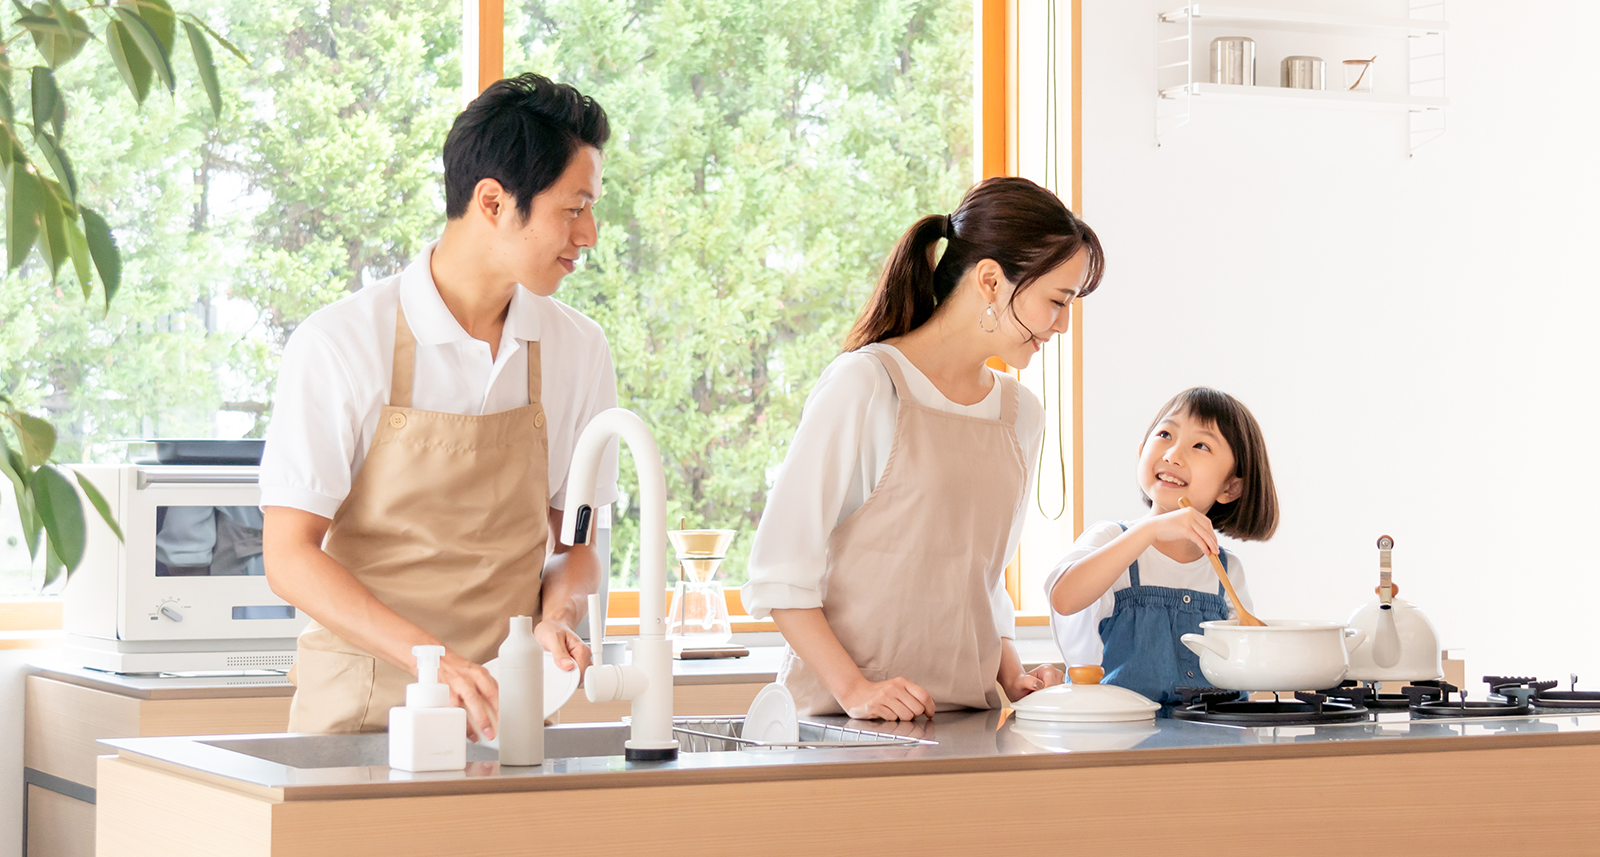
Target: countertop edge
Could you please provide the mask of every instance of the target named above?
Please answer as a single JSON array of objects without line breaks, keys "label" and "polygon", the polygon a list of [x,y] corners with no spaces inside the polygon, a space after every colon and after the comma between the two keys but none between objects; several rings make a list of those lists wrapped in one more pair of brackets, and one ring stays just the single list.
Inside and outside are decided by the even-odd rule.
[{"label": "countertop edge", "polygon": [[1388,740],[1061,753],[952,758],[824,762],[813,764],[721,768],[615,771],[570,774],[551,778],[482,778],[429,782],[386,781],[378,783],[288,786],[254,785],[118,747],[117,755],[126,760],[273,802],[377,799],[600,789],[893,777],[1265,761],[1333,757],[1376,756],[1487,750],[1508,750],[1600,744],[1600,733],[1539,734],[1398,738]]}]

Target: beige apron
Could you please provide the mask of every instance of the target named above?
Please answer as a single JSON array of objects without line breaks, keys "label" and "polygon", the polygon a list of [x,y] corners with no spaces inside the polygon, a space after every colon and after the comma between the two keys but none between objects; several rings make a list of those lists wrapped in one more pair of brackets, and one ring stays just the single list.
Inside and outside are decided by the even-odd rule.
[{"label": "beige apron", "polygon": [[[541,343],[527,341],[529,405],[483,416],[411,409],[416,340],[401,309],[397,309],[392,389],[361,470],[330,526],[323,548],[394,612],[437,636],[451,651],[479,664],[495,656],[513,615],[538,616],[548,529],[548,444],[541,402]],[[299,638],[289,732],[327,733],[385,731],[390,708],[404,703],[404,689],[414,675],[355,647],[313,620]]]},{"label": "beige apron", "polygon": [[[1014,516],[1024,499],[1027,467],[1014,429],[1019,400],[1017,380],[1001,374],[1002,418],[987,420],[949,413],[915,403],[895,357],[873,354],[889,373],[899,402],[892,450],[884,472],[865,503],[831,532],[821,608],[837,638],[867,678],[877,683],[900,675],[927,690],[940,710],[999,707],[1001,700],[996,683],[1002,647],[991,609],[991,594],[1007,564],[1005,553]],[[778,678],[795,696],[801,714],[843,713],[838,702],[790,648]]]}]

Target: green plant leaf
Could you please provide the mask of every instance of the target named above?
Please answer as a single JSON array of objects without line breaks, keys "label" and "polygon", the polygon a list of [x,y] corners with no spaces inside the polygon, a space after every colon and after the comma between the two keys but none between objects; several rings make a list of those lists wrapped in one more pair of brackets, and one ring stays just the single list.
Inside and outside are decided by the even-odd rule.
[{"label": "green plant leaf", "polygon": [[47,589],[57,581],[65,569],[65,565],[56,555],[53,544],[47,543],[44,567],[44,578],[42,588]]},{"label": "green plant leaf", "polygon": [[114,517],[108,502],[96,486],[80,472],[73,471],[83,492],[103,520],[108,526],[119,541],[125,541],[123,533]]},{"label": "green plant leaf", "polygon": [[9,92],[9,81],[0,83],[0,119],[8,126],[15,125],[15,108]]},{"label": "green plant leaf", "polygon": [[120,7],[115,10],[143,55],[152,67],[161,81],[170,92],[175,92],[175,80],[169,52],[165,50],[157,34],[146,20],[128,8]]},{"label": "green plant leaf", "polygon": [[[26,165],[28,160],[26,153],[9,125],[0,129],[0,165],[8,169],[14,163],[19,162]],[[6,187],[10,188],[10,179],[9,172],[1,173]]]},{"label": "green plant leaf", "polygon": [[88,23],[78,14],[64,11],[66,17],[58,19],[50,5],[40,3],[34,5],[33,14],[20,15],[16,23],[28,30],[37,49],[48,65],[53,68],[59,67],[77,56],[89,39]]},{"label": "green plant leaf", "polygon": [[37,239],[45,206],[48,201],[47,194],[39,177],[31,171],[25,161],[18,159],[12,161],[7,172],[7,185],[6,214],[8,266],[10,271],[20,267]]},{"label": "green plant leaf", "polygon": [[13,415],[17,418],[24,462],[27,468],[36,468],[45,464],[54,450],[57,440],[57,435],[53,426],[46,420],[24,413],[14,411]]},{"label": "green plant leaf", "polygon": [[48,536],[51,549],[69,572],[76,569],[82,558],[86,542],[86,530],[81,501],[71,484],[54,466],[44,465],[32,474],[30,482],[37,510]]},{"label": "green plant leaf", "polygon": [[222,107],[221,89],[212,53],[205,36],[200,29],[193,24],[186,21],[183,25],[191,46],[199,76],[211,103],[214,117],[220,119]]},{"label": "green plant leaf", "polygon": [[93,290],[91,271],[92,259],[85,234],[79,223],[79,215],[68,211],[65,221],[65,227],[68,249],[85,300],[89,300]]},{"label": "green plant leaf", "polygon": [[23,474],[26,468],[25,463],[17,452],[10,447],[3,431],[0,431],[0,470],[12,483],[15,491],[19,496],[19,507],[21,503],[20,495],[27,491],[27,483]]},{"label": "green plant leaf", "polygon": [[176,15],[168,0],[119,0],[118,5],[135,13],[148,23],[169,58],[176,42]]},{"label": "green plant leaf", "polygon": [[36,125],[35,142],[39,147],[47,163],[67,192],[69,201],[75,204],[78,191],[77,180],[70,159],[55,138],[46,132],[39,132]]},{"label": "green plant leaf", "polygon": [[11,0],[13,4],[18,11],[20,15],[26,16],[32,14],[32,10],[20,0]]},{"label": "green plant leaf", "polygon": [[48,125],[49,131],[57,140],[61,138],[66,118],[66,104],[51,70],[41,66],[35,66],[31,71],[30,91],[34,125],[37,133]]},{"label": "green plant leaf", "polygon": [[96,211],[82,206],[80,210],[85,228],[85,234],[91,256],[104,288],[106,310],[120,287],[121,261],[115,238],[107,222]]},{"label": "green plant leaf", "polygon": [[153,69],[142,53],[127,27],[121,20],[114,19],[107,22],[105,38],[108,51],[121,76],[138,104],[142,105],[149,92]]},{"label": "green plant leaf", "polygon": [[47,180],[39,179],[46,188],[46,197],[41,213],[41,222],[44,239],[38,245],[50,267],[53,277],[58,276],[61,267],[67,259],[70,252],[67,241],[65,223],[67,216],[60,199],[48,188],[52,183]]},{"label": "green plant leaf", "polygon": [[232,43],[195,15],[186,13],[185,17],[201,28],[214,40],[242,62],[249,66],[251,62],[247,55]]}]

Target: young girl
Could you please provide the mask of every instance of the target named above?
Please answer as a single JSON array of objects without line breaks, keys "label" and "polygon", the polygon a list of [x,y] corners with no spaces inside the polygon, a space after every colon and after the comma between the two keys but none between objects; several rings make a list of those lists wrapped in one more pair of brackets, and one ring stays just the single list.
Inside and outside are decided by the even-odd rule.
[{"label": "young girl", "polygon": [[[1173,688],[1206,686],[1196,656],[1180,643],[1182,634],[1200,632],[1199,623],[1234,616],[1207,554],[1219,554],[1244,607],[1253,612],[1239,559],[1219,547],[1216,531],[1243,540],[1266,541],[1277,527],[1278,505],[1264,442],[1257,421],[1243,404],[1221,391],[1196,387],[1180,393],[1162,407],[1139,448],[1138,479],[1149,514],[1131,523],[1104,521],[1086,530],[1046,580],[1055,636],[1067,663],[1101,663],[1106,671],[1104,682],[1125,687],[1166,705],[1179,701]],[[1186,497],[1193,508],[1180,507]]]},{"label": "young girl", "polygon": [[754,541],[743,602],[753,617],[771,615],[791,648],[778,677],[795,695],[801,713],[907,720],[943,709],[998,707],[997,680],[1013,700],[1061,678],[1054,666],[1025,673],[1013,644],[1014,619],[1002,572],[1016,551],[1043,429],[1042,405],[1010,375],[985,366],[991,356],[1021,368],[1055,334],[1067,331],[1070,303],[1098,286],[1104,261],[1097,237],[1053,194],[1023,178],[996,178],[973,187],[952,215],[924,216],[902,236],[847,341],[846,352],[827,367],[808,398],[796,435],[773,487]]}]

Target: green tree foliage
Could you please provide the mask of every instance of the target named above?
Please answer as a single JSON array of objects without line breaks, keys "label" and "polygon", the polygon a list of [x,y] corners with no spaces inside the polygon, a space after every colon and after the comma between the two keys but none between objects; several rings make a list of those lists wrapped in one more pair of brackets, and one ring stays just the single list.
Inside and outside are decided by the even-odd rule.
[{"label": "green tree foliage", "polygon": [[[771,4],[742,0],[545,0],[507,7],[507,74],[533,70],[576,85],[605,105],[615,129],[607,153],[600,244],[557,296],[598,319],[608,332],[618,369],[621,401],[655,426],[667,462],[671,521],[740,529],[729,577],[739,582],[769,480],[782,460],[806,394],[840,343],[895,238],[920,214],[950,210],[971,180],[972,9],[965,0],[808,0]],[[213,118],[210,84],[181,74],[171,97],[157,75],[141,107],[106,51],[91,51],[59,72],[80,193],[106,216],[122,249],[121,290],[105,318],[79,295],[68,263],[58,280],[37,255],[0,285],[0,391],[59,427],[58,461],[113,455],[113,438],[260,433],[268,422],[278,353],[295,326],[314,310],[402,267],[443,225],[439,151],[460,105],[459,4],[442,0],[402,0],[378,5],[337,0],[212,0],[188,8],[251,58],[251,65],[216,58],[221,118]],[[637,517],[629,512],[613,538],[615,565],[636,569]],[[28,94],[20,77],[9,86],[14,101]],[[634,486],[631,463],[624,463],[624,491]]]},{"label": "green tree foliage", "polygon": [[[670,524],[739,529],[725,572],[739,583],[768,486],[795,431],[805,395],[839,347],[894,240],[919,216],[952,209],[972,178],[972,4],[949,0],[798,0],[776,4],[733,0],[539,0],[508,8],[508,74],[530,69],[574,84],[601,102],[613,119],[614,136],[607,148],[600,239],[585,269],[568,278],[559,296],[596,318],[607,331],[618,367],[620,400],[655,428],[667,466]],[[613,535],[614,568],[630,557],[638,536],[634,509]],[[624,462],[623,490],[635,485],[630,462]],[[634,585],[635,556],[618,582]]]}]

